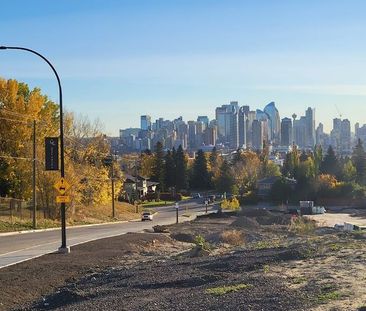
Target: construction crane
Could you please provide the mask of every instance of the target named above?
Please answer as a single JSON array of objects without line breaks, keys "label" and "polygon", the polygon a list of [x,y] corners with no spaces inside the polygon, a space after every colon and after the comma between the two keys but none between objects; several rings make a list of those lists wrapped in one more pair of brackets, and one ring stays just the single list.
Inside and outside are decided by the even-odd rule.
[{"label": "construction crane", "polygon": [[342,118],[342,114],[339,109],[337,105],[338,104],[334,104],[340,118]]}]

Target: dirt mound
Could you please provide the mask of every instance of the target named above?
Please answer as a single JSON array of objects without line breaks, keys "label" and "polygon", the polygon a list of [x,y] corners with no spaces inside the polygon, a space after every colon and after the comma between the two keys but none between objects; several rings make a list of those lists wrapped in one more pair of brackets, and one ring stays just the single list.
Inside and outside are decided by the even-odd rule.
[{"label": "dirt mound", "polygon": [[271,212],[262,208],[243,208],[240,213],[240,215],[248,217],[254,217],[267,216],[271,215]]},{"label": "dirt mound", "polygon": [[170,235],[171,238],[176,240],[179,241],[183,242],[192,243],[194,242],[195,236],[193,234],[183,233],[174,233]]},{"label": "dirt mound", "polygon": [[244,228],[251,229],[255,229],[259,227],[259,225],[257,221],[255,219],[244,216],[240,216],[242,217],[238,217],[235,221],[231,223],[231,226],[239,227]]},{"label": "dirt mound", "polygon": [[232,225],[252,229],[259,227],[259,225],[286,225],[290,224],[291,220],[291,215],[284,214],[276,212],[272,212],[265,209],[257,208],[244,208],[240,213],[238,220],[233,222]]},{"label": "dirt mound", "polygon": [[291,215],[281,214],[275,214],[268,212],[269,214],[265,216],[262,216],[256,217],[257,222],[261,225],[289,225],[291,221]]},{"label": "dirt mound", "polygon": [[225,218],[229,218],[237,215],[237,212],[235,211],[225,211],[220,213],[218,212],[206,214],[200,215],[198,215],[196,219],[197,221],[207,219],[214,219]]},{"label": "dirt mound", "polygon": [[157,225],[153,226],[153,229],[155,233],[168,233],[170,232],[168,228],[166,227],[168,226],[160,225]]},{"label": "dirt mound", "polygon": [[257,217],[256,216],[257,222],[261,225],[286,225],[290,224],[290,217],[286,217],[286,215],[273,215],[272,213],[272,215]]}]

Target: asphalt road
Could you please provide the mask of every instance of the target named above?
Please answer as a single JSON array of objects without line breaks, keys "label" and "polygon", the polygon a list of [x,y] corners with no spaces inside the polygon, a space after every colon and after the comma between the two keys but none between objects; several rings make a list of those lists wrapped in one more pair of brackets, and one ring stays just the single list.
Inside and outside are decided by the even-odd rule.
[{"label": "asphalt road", "polygon": [[[10,235],[0,236],[0,269],[5,267],[11,265],[57,251],[61,243],[61,229],[55,229],[46,231],[22,233]],[[175,206],[161,207],[155,209],[158,213],[152,222],[130,221],[130,222],[106,224],[67,228],[67,245],[72,246],[94,240],[120,235],[129,232],[138,232],[146,229],[150,229],[155,225],[164,225],[176,222],[176,211]],[[197,203],[197,200],[189,200],[179,203],[179,221],[185,221],[193,219],[196,215],[205,211],[205,205]],[[209,206],[209,211],[215,210],[216,206]],[[182,216],[190,213],[190,217]]]}]

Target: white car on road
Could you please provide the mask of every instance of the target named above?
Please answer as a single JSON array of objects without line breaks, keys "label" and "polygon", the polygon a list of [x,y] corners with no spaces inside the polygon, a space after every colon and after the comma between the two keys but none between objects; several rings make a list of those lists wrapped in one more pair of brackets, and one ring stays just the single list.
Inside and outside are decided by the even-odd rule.
[{"label": "white car on road", "polygon": [[149,220],[152,221],[153,219],[153,214],[150,212],[143,212],[141,216],[141,221]]}]

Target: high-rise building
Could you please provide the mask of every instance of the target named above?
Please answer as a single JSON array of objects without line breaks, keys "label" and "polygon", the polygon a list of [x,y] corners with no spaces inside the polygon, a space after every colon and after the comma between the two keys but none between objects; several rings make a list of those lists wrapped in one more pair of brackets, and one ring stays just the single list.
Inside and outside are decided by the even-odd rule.
[{"label": "high-rise building", "polygon": [[256,112],[254,111],[249,111],[248,114],[247,118],[246,135],[246,141],[247,147],[251,147],[252,145],[252,124],[253,122],[256,118]]},{"label": "high-rise building", "polygon": [[256,150],[262,149],[262,136],[263,138],[262,130],[261,121],[260,121],[256,119],[252,122],[252,148]]},{"label": "high-rise building", "polygon": [[361,125],[357,122],[356,124],[355,122],[355,136],[357,140],[358,138],[358,133],[360,126]]},{"label": "high-rise building", "polygon": [[196,143],[195,141],[196,148],[200,148],[202,146],[203,142],[203,136],[206,126],[202,121],[197,121],[196,124]]},{"label": "high-rise building", "polygon": [[265,106],[264,111],[268,116],[269,117],[270,135],[269,135],[271,139],[273,144],[279,144],[280,142],[281,127],[280,120],[279,112],[275,106],[275,102],[271,102]]},{"label": "high-rise building", "polygon": [[332,129],[330,134],[331,144],[333,148],[337,153],[341,152],[341,134],[342,122],[340,118],[334,118],[333,121],[333,129]]},{"label": "high-rise building", "polygon": [[218,138],[220,142],[225,143],[230,132],[230,111],[228,111],[228,105],[224,105],[220,107],[217,107],[215,112],[218,130]]},{"label": "high-rise building", "polygon": [[[307,117],[303,116],[298,120],[294,118],[293,121],[293,140],[296,145],[300,147],[298,148],[305,148],[306,146],[306,118]],[[294,115],[295,117],[297,116],[295,115]]]},{"label": "high-rise building", "polygon": [[239,139],[238,135],[239,131],[238,120],[238,113],[239,109],[238,102],[233,101],[228,105],[224,105],[216,108],[216,118],[218,129],[218,137],[220,142],[232,148],[237,149],[239,146]]},{"label": "high-rise building", "polygon": [[362,142],[364,147],[365,145],[366,147],[366,124],[363,124],[361,127],[359,126],[358,125],[356,139],[358,140],[359,138]]},{"label": "high-rise building", "polygon": [[194,121],[188,121],[188,146],[191,150],[196,148],[196,131],[197,133],[196,122]]},{"label": "high-rise building", "polygon": [[200,121],[204,123],[205,124],[205,128],[207,128],[209,124],[209,120],[208,116],[198,116],[197,119],[198,123]]},{"label": "high-rise building", "polygon": [[319,124],[316,130],[316,145],[318,145],[324,147],[324,127],[322,123],[319,123]]},{"label": "high-rise building", "polygon": [[216,144],[217,131],[217,127],[214,125],[209,125],[208,129],[207,127],[204,134],[204,144],[207,145],[211,145],[215,146]]},{"label": "high-rise building", "polygon": [[271,121],[269,115],[265,112],[261,110],[257,109],[256,112],[256,119],[263,122],[261,124],[266,126],[263,130],[263,139],[264,139],[266,143],[270,141],[271,141],[272,138],[271,133],[272,133],[271,128]]},{"label": "high-rise building", "polygon": [[283,118],[281,122],[281,146],[291,146],[293,142],[292,137],[292,120],[289,118]]},{"label": "high-rise building", "polygon": [[140,118],[140,128],[143,130],[151,130],[151,116],[147,115],[142,115]]},{"label": "high-rise building", "polygon": [[238,118],[238,127],[239,143],[239,147],[242,148],[246,148],[247,127],[247,118],[249,110],[249,106],[243,106],[239,109]]},{"label": "high-rise building", "polygon": [[340,142],[340,150],[342,155],[346,155],[351,154],[351,127],[350,122],[348,119],[344,119],[341,123]]},{"label": "high-rise building", "polygon": [[313,109],[309,107],[306,111],[305,114],[305,119],[306,117],[305,124],[305,132],[306,130],[305,139],[305,146],[308,148],[313,148],[315,145],[315,109]]}]

